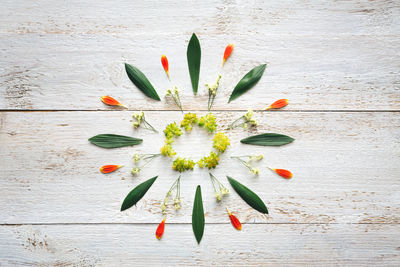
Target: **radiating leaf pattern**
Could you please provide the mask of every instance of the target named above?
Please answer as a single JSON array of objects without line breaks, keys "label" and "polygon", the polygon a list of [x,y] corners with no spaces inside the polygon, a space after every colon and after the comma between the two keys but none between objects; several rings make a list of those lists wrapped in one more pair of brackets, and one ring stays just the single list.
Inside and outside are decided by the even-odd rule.
[{"label": "radiating leaf pattern", "polygon": [[244,201],[250,206],[261,213],[268,214],[268,210],[264,203],[259,197],[259,196],[245,186],[234,179],[228,176],[226,177],[233,188]]},{"label": "radiating leaf pattern", "polygon": [[156,176],[140,184],[133,189],[126,197],[123,202],[121,206],[121,211],[128,209],[134,205],[145,195],[152,185],[157,178],[159,176]]},{"label": "radiating leaf pattern", "polygon": [[203,204],[202,198],[201,189],[200,185],[198,185],[196,191],[193,208],[192,217],[192,226],[194,234],[198,243],[200,243],[201,240],[204,232],[205,222]]},{"label": "radiating leaf pattern", "polygon": [[187,59],[189,71],[192,87],[194,94],[197,94],[198,88],[200,71],[201,57],[201,50],[200,43],[196,35],[195,36],[194,32],[189,42],[187,50]]},{"label": "radiating leaf pattern", "polygon": [[232,92],[230,97],[228,103],[237,98],[252,88],[261,78],[265,70],[267,64],[263,64],[254,68],[250,71],[241,79]]},{"label": "radiating leaf pattern", "polygon": [[292,142],[296,139],[290,137],[286,135],[274,133],[264,133],[257,135],[251,136],[241,140],[240,142],[246,144],[264,146],[279,146],[287,144]]},{"label": "radiating leaf pattern", "polygon": [[129,78],[138,88],[140,90],[147,96],[155,100],[161,101],[160,100],[160,98],[157,93],[153,86],[145,75],[137,68],[129,64],[125,63],[125,67],[127,74]]},{"label": "radiating leaf pattern", "polygon": [[142,143],[142,139],[132,137],[113,134],[99,134],[88,139],[91,143],[100,147],[107,148],[115,148],[127,146],[136,145]]}]

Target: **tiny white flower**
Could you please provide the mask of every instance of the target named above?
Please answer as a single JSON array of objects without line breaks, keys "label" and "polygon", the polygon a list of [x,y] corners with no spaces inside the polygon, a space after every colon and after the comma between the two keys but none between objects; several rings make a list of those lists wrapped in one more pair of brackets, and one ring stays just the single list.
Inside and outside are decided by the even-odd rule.
[{"label": "tiny white flower", "polygon": [[131,174],[133,175],[137,175],[136,174],[140,173],[141,169],[139,168],[134,168],[131,170]]},{"label": "tiny white flower", "polygon": [[141,158],[139,154],[134,154],[133,157],[133,161],[135,162],[139,162]]}]

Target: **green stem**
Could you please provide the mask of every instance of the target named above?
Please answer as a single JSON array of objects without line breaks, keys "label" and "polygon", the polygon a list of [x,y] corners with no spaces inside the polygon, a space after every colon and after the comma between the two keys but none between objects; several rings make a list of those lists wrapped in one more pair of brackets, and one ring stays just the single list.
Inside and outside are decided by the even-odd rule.
[{"label": "green stem", "polygon": [[183,111],[182,106],[180,100],[179,95],[177,94],[173,95],[172,96],[172,97],[175,103],[180,109],[183,113]]},{"label": "green stem", "polygon": [[236,125],[234,124],[245,117],[243,116],[241,116],[241,117],[232,122],[228,127],[228,129],[233,129],[238,127],[244,124],[245,122],[241,124]]},{"label": "green stem", "polygon": [[151,130],[157,133],[159,132],[150,124],[144,119],[146,118],[143,118],[144,127],[149,130]]},{"label": "green stem", "polygon": [[240,162],[250,170],[252,169],[247,162],[242,159],[240,158],[242,157],[230,157],[236,159]]}]

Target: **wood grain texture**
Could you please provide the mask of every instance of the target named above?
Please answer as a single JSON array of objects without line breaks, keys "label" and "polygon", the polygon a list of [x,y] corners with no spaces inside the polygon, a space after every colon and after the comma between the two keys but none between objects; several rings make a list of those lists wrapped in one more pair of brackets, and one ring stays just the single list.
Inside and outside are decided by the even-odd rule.
[{"label": "wood grain texture", "polygon": [[[399,158],[400,116],[396,113],[331,113],[301,112],[297,113],[265,112],[254,115],[261,122],[258,128],[249,132],[239,129],[228,133],[232,144],[213,173],[227,185],[226,175],[233,177],[253,189],[266,203],[271,212],[269,216],[261,215],[250,208],[232,191],[229,197],[220,204],[215,201],[207,170],[198,170],[182,174],[182,209],[176,213],[170,208],[170,222],[190,223],[193,196],[196,185],[201,183],[207,221],[222,223],[227,221],[225,205],[238,212],[244,222],[273,223],[398,223],[400,219],[399,177],[400,173]],[[132,113],[128,111],[104,112],[18,112],[2,113],[3,124],[0,134],[2,142],[0,168],[4,176],[1,180],[0,223],[42,223],[157,222],[161,220],[160,204],[166,192],[178,174],[171,169],[171,160],[164,158],[157,158],[136,177],[130,174],[133,153],[157,153],[163,144],[163,136],[143,129],[135,131],[130,123]],[[198,128],[189,135],[181,136],[174,145],[179,154],[197,160],[211,151],[211,137]],[[103,149],[90,144],[87,138],[100,133],[113,133],[144,138],[143,144],[119,149]],[[260,132],[276,132],[286,134],[296,139],[293,143],[280,147],[259,147],[240,144],[240,139]],[[161,175],[142,201],[136,207],[121,213],[119,209],[123,199],[134,186],[156,175]],[[258,164],[262,171],[259,177],[252,176],[248,170],[229,156],[264,153],[265,159]],[[153,126],[161,131],[169,122],[182,120],[182,112],[147,112],[146,117]],[[290,169],[294,174],[293,180],[284,180],[267,169],[266,165]],[[244,113],[238,112],[215,113],[222,128]],[[101,174],[98,169],[104,164],[124,164],[125,166],[116,172],[108,175]]]},{"label": "wood grain texture", "polygon": [[[166,90],[176,84],[182,91],[182,101],[185,109],[206,109],[206,94],[204,84],[214,82],[219,72],[223,75],[221,86],[214,107],[220,110],[244,110],[250,106],[254,109],[262,109],[279,98],[288,98],[291,102],[287,110],[399,110],[400,106],[400,60],[398,50],[400,45],[399,28],[400,6],[394,2],[378,1],[361,3],[357,1],[319,2],[293,1],[255,2],[205,1],[200,4],[196,17],[187,14],[194,2],[189,2],[178,6],[165,1],[157,2],[157,9],[150,3],[135,3],[120,1],[109,4],[96,2],[97,8],[90,9],[91,3],[75,3],[56,5],[6,1],[2,13],[0,50],[4,55],[0,63],[0,109],[32,109],[93,110],[108,109],[99,100],[102,95],[112,95],[133,109],[177,109],[172,103],[148,101],[129,80],[124,72],[123,63],[127,62],[138,67],[148,76],[160,95],[164,95]],[[188,41],[193,31],[197,33],[203,50],[199,94],[194,98],[191,88],[185,53]],[[253,67],[264,63],[268,64],[264,77],[252,91],[228,105],[227,99],[237,82]],[[231,42],[235,43],[235,50],[222,71],[221,66],[224,47]],[[160,57],[164,52],[169,58],[172,83],[169,82],[161,66]]]},{"label": "wood grain texture", "polygon": [[[50,1],[2,0],[0,15],[0,266],[327,266],[399,266],[400,174],[400,5],[397,1],[383,0],[321,1],[299,0],[265,1],[260,0],[148,1]],[[163,136],[141,129],[136,131],[130,126],[132,111],[144,109],[150,122],[160,130],[171,120],[181,121],[182,116],[172,101],[163,99],[159,102],[149,100],[128,80],[123,67],[125,62],[135,65],[147,75],[161,97],[174,85],[179,86],[184,109],[204,113],[208,104],[204,83],[214,83],[219,72],[223,76],[214,107],[222,128],[249,108],[260,110],[279,98],[289,98],[290,104],[279,112],[255,113],[261,127],[247,131],[237,129],[229,133],[232,144],[213,173],[229,187],[225,175],[230,175],[256,192],[266,203],[271,214],[261,215],[245,204],[234,191],[220,203],[216,202],[206,169],[183,174],[182,182],[182,209],[176,212],[169,206],[165,237],[159,242],[153,235],[161,219],[160,202],[177,175],[168,159],[158,158],[137,177],[130,175],[132,153],[156,153],[162,145]],[[202,47],[202,62],[198,96],[192,94],[185,53],[191,33],[197,33]],[[181,155],[197,159],[210,152],[211,138],[198,129],[189,135],[182,136],[174,145]],[[107,150],[90,145],[87,138],[101,133],[112,133],[143,137],[144,143],[138,146]],[[202,186],[206,225],[205,234],[201,244],[197,245],[190,226],[193,195],[198,183]],[[240,144],[240,139],[261,132],[277,132],[294,137],[296,141],[284,147],[257,147]],[[227,100],[237,82],[253,67],[267,62],[266,73],[253,89],[228,105]],[[159,173],[159,178],[137,206],[124,212],[119,211],[123,199],[134,186]],[[256,178],[229,156],[249,153],[264,154],[265,159],[260,163],[261,175]],[[100,100],[101,95],[111,95],[129,107],[130,111],[123,111],[103,105]],[[243,223],[243,232],[237,232],[230,224],[224,206],[229,207]],[[267,169],[267,165],[291,170],[294,174],[293,180],[284,180]],[[123,168],[109,175],[100,174],[99,167],[105,164],[125,164]],[[223,50],[228,43],[235,43],[235,51],[221,70]],[[161,53],[168,56],[172,81],[168,81],[160,62]]]},{"label": "wood grain texture", "polygon": [[190,225],[180,225],[166,224],[165,233],[162,240],[158,241],[154,235],[157,224],[127,225],[115,224],[111,225],[86,225],[0,226],[0,238],[6,242],[0,243],[0,257],[5,265],[29,266],[33,265],[52,266],[130,266],[158,266],[162,265],[171,266],[319,266],[369,266],[374,263],[384,266],[397,266],[400,258],[399,239],[400,225],[365,225],[355,224],[304,225],[298,224],[250,225],[244,224],[241,232],[236,231],[230,224],[218,225],[207,224],[204,237],[200,245],[196,243]]}]

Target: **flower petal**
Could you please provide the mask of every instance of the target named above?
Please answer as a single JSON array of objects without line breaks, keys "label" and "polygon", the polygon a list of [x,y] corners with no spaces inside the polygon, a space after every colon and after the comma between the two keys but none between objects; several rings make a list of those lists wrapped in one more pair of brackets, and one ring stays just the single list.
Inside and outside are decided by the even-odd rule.
[{"label": "flower petal", "polygon": [[107,174],[105,173],[110,173],[115,171],[124,165],[105,165],[100,168],[100,172],[104,173]]},{"label": "flower petal", "polygon": [[164,55],[162,55],[161,58],[161,62],[164,69],[168,77],[169,78],[170,78],[169,73],[169,65],[167,57]]},{"label": "flower petal", "polygon": [[275,172],[282,177],[286,179],[289,179],[293,177],[293,175],[289,170],[283,169],[276,169],[268,167],[269,168]]},{"label": "flower petal", "polygon": [[102,96],[101,99],[104,104],[112,106],[119,106],[126,107],[124,106],[119,102],[115,99],[109,96]]},{"label": "flower petal", "polygon": [[237,217],[232,214],[228,209],[229,208],[226,208],[228,212],[231,223],[232,224],[234,228],[240,231],[242,228],[241,222],[239,221]]},{"label": "flower petal", "polygon": [[267,106],[266,110],[271,109],[279,109],[285,107],[287,104],[288,106],[288,99],[282,99],[278,100],[273,103],[268,107]]},{"label": "flower petal", "polygon": [[234,44],[228,44],[226,48],[225,49],[223,60],[223,65],[224,65],[227,59],[228,59],[232,52],[234,48]]},{"label": "flower petal", "polygon": [[156,230],[155,237],[156,235],[156,238],[160,240],[164,232],[165,224],[166,216],[158,226]]}]

